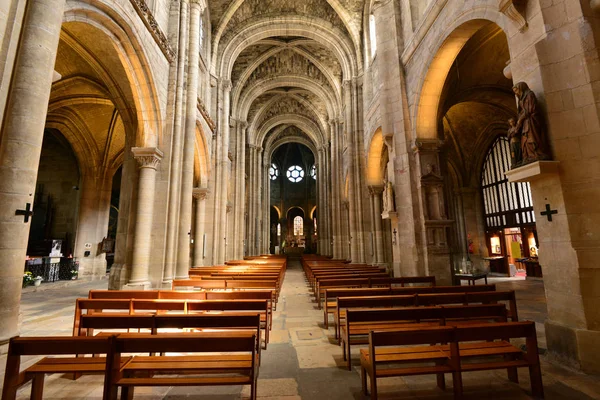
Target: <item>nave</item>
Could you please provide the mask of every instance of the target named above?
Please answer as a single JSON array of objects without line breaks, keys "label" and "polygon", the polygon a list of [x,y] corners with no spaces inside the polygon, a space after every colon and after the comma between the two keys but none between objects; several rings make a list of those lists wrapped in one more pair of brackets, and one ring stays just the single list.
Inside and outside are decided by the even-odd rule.
[{"label": "nave", "polygon": [[[342,349],[336,343],[333,325],[324,330],[322,310],[318,309],[298,259],[290,259],[276,309],[268,349],[263,351],[258,383],[258,397],[265,400],[328,399],[369,399],[361,393],[359,358],[353,357],[353,371],[348,371],[342,356]],[[23,336],[71,335],[75,298],[86,297],[89,290],[105,288],[105,280],[76,282],[64,287],[36,292],[25,290],[21,305],[23,312]],[[472,372],[464,376],[465,399],[528,399],[529,387],[528,372],[519,370],[519,384],[509,383],[503,370],[487,372]],[[600,398],[600,384],[590,377],[549,364],[543,355],[541,359],[545,399],[589,399]],[[543,323],[546,315],[542,281],[516,281],[505,282],[492,278],[489,283],[496,283],[498,291],[515,289],[521,320],[533,320],[537,322],[539,346],[542,352],[545,345]],[[434,375],[381,379],[379,383],[379,399],[452,399],[451,386],[444,392],[436,388]],[[237,386],[217,387],[137,388],[135,399],[173,399],[186,398],[220,400],[249,398],[249,389]],[[59,375],[51,375],[46,378],[44,399],[102,399],[102,377],[87,375],[73,381]],[[30,387],[26,386],[19,391],[18,399],[28,398]],[[30,358],[23,364],[23,369],[36,360]],[[6,365],[6,355],[0,356],[0,365]],[[0,369],[0,382],[4,381],[4,369]]]}]

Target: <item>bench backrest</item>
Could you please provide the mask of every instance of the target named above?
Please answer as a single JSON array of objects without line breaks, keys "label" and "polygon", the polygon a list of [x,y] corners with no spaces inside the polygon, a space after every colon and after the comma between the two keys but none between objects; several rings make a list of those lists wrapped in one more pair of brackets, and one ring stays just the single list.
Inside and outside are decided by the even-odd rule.
[{"label": "bench backrest", "polygon": [[242,300],[239,299],[235,300],[214,300],[192,301],[187,302],[187,312],[210,311],[254,311],[267,312],[269,307],[269,300]]},{"label": "bench backrest", "polygon": [[404,296],[370,296],[348,297],[337,297],[337,305],[338,309],[352,308],[365,307],[363,308],[386,307],[407,307],[416,306],[416,295],[408,295]]},{"label": "bench backrest", "polygon": [[126,335],[116,337],[115,346],[117,353],[141,353],[194,352],[250,352],[254,353],[256,349],[256,336],[253,334],[247,334],[239,333],[235,336],[223,337],[217,334],[212,333],[210,334],[203,333],[199,334],[165,334],[153,336],[144,335]]},{"label": "bench backrest", "polygon": [[125,299],[129,298],[150,299],[154,299],[158,298],[158,290],[149,290],[145,291],[141,290],[90,290],[88,298],[93,299]]},{"label": "bench backrest", "polygon": [[206,292],[202,291],[186,291],[164,290],[160,290],[158,299],[165,299],[165,300],[169,299],[190,300],[202,300],[206,299]]},{"label": "bench backrest", "polygon": [[402,287],[408,284],[424,284],[430,286],[436,286],[436,281],[435,276],[416,276],[412,277],[400,277],[378,278],[370,278],[370,286],[388,286],[399,285]]},{"label": "bench backrest", "polygon": [[443,306],[425,307],[390,308],[382,309],[348,309],[346,315],[346,324],[348,325],[353,323],[364,322],[405,321],[439,320],[442,325],[449,319],[482,319],[486,318],[495,319],[506,319],[506,310],[504,304],[492,304],[490,305],[456,306],[442,307]]}]

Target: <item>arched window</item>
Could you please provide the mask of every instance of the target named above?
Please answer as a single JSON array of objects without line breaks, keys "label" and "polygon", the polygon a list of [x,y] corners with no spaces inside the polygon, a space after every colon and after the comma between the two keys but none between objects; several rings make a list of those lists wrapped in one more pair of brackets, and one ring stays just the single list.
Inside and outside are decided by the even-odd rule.
[{"label": "arched window", "polygon": [[504,174],[510,169],[511,158],[509,140],[504,137],[499,137],[488,152],[483,168],[481,182],[483,197],[486,228],[503,228],[535,223],[535,215],[533,211],[532,197],[529,183],[510,183]]},{"label": "arched window", "polygon": [[300,216],[296,216],[294,219],[294,235],[297,236],[302,236],[303,234],[303,218]]},{"label": "arched window", "polygon": [[282,224],[278,223],[277,228],[277,236],[280,237],[281,235],[281,225]]},{"label": "arched window", "polygon": [[305,174],[303,169],[299,166],[295,165],[296,166],[291,166],[287,171],[287,177],[290,181],[295,183],[300,182],[303,178]]},{"label": "arched window", "polygon": [[279,175],[279,171],[277,166],[275,164],[271,164],[270,168],[269,169],[269,175],[271,180],[276,180]]},{"label": "arched window", "polygon": [[376,36],[376,29],[375,16],[371,14],[369,18],[369,36],[370,40],[371,58],[374,58],[376,54],[377,50]]},{"label": "arched window", "polygon": [[310,175],[315,181],[317,178],[317,176],[316,165],[313,165],[310,171]]}]

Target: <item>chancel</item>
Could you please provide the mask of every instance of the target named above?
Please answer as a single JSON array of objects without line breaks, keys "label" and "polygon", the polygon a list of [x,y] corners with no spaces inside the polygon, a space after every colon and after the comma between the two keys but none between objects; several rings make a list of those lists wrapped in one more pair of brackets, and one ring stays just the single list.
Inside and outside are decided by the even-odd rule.
[{"label": "chancel", "polygon": [[594,55],[600,47],[600,0],[114,0],[5,0],[0,3],[0,313],[0,364],[4,370],[2,399],[55,397],[66,398],[282,398],[293,399],[460,398],[600,398],[600,268],[600,167],[600,67]]}]

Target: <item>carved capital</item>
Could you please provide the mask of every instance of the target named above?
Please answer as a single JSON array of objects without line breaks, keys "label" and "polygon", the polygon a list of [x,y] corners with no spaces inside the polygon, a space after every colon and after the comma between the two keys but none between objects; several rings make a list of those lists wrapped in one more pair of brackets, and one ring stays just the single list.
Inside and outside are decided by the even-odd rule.
[{"label": "carved capital", "polygon": [[204,188],[198,187],[193,189],[193,197],[198,200],[205,200],[210,192],[211,191],[207,188]]},{"label": "carved capital", "polygon": [[390,1],[392,0],[374,0],[372,4],[371,9],[372,12],[376,12],[378,11],[384,6],[392,2]]},{"label": "carved capital", "polygon": [[190,0],[191,7],[198,6],[200,7],[200,13],[201,13],[205,10],[207,6],[206,4],[206,0]]},{"label": "carved capital", "polygon": [[[517,24],[517,26],[520,32],[524,32],[527,28],[528,24],[525,17],[524,12],[527,0],[500,0],[499,5],[499,11],[510,19]],[[519,9],[523,10],[523,14],[520,10]]]},{"label": "carved capital", "polygon": [[376,196],[381,196],[384,190],[384,186],[382,185],[369,185],[368,188],[371,195]]},{"label": "carved capital", "polygon": [[224,89],[222,90],[229,91],[232,89],[232,84],[231,80],[226,79],[222,79],[220,82],[223,88]]},{"label": "carved capital", "polygon": [[413,141],[413,142],[411,147],[414,153],[427,152],[438,152],[443,145],[445,141],[438,139],[417,139]]},{"label": "carved capital", "polygon": [[149,147],[145,148],[139,147],[135,147],[131,149],[134,157],[138,163],[140,168],[150,168],[156,170],[162,159],[164,154],[161,150],[155,147]]}]

